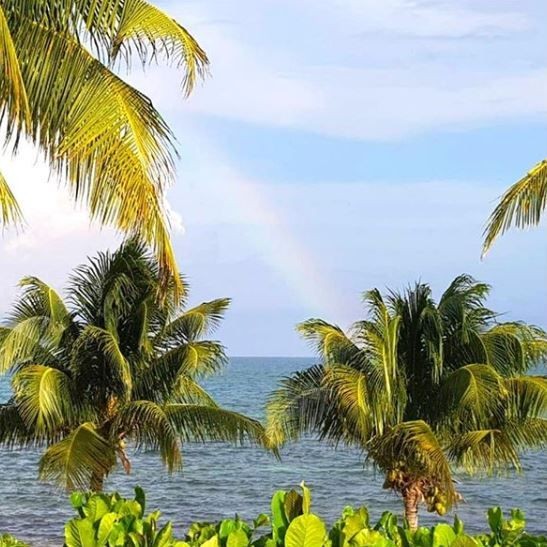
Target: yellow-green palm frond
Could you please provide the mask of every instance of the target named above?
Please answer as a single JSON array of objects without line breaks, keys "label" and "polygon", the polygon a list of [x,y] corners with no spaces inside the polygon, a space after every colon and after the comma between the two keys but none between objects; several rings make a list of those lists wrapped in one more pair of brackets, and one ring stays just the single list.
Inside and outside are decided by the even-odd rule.
[{"label": "yellow-green palm frond", "polygon": [[47,440],[36,435],[34,431],[28,429],[20,414],[16,405],[12,403],[0,404],[0,444],[9,448],[38,445]]},{"label": "yellow-green palm frond", "polygon": [[373,437],[368,444],[368,458],[372,459],[382,470],[388,470],[397,467],[398,462],[403,462],[408,473],[418,479],[423,478],[434,479],[448,499],[448,506],[456,501],[456,494],[454,488],[449,461],[435,434],[427,423],[421,420],[414,421],[402,422],[387,430],[384,434]]},{"label": "yellow-green palm frond", "polygon": [[228,297],[207,302],[202,303],[186,311],[167,325],[157,338],[180,343],[192,342],[203,336],[211,334],[218,326],[223,319],[231,301]]},{"label": "yellow-green palm frond", "polygon": [[124,435],[134,440],[138,449],[144,448],[159,451],[164,464],[170,472],[180,469],[182,465],[182,459],[179,440],[176,431],[171,422],[164,407],[149,400],[141,400],[128,403],[121,409],[116,418],[113,429],[120,435]]},{"label": "yellow-green palm frond", "polygon": [[[197,80],[205,75],[207,70],[208,60],[206,55],[197,42],[186,29],[159,9],[144,0],[125,0],[115,31],[112,41],[111,52],[113,59],[121,55],[127,59],[134,53],[138,55],[143,63],[155,60],[161,55],[176,65],[185,69],[185,76],[182,83],[183,91],[187,95],[191,92]],[[117,1],[109,0],[113,3]]]},{"label": "yellow-green palm frond", "polygon": [[62,486],[69,490],[88,490],[92,476],[105,476],[110,472],[115,463],[115,453],[109,441],[101,436],[94,424],[87,422],[80,425],[62,440],[50,446],[40,459],[39,473],[40,479],[53,482]]},{"label": "yellow-green palm frond", "polygon": [[[131,392],[133,387],[133,378],[130,364],[122,352],[115,336],[109,331],[93,325],[88,325],[82,332],[77,342],[74,352],[73,358],[86,363],[86,355],[91,366],[97,354],[101,355],[104,359],[105,366],[108,367],[108,377],[116,383],[109,386],[110,389],[115,390],[122,399],[127,399],[131,396]],[[84,366],[82,370],[77,370],[76,381],[79,381],[79,376],[84,376],[88,372]]]},{"label": "yellow-green palm frond", "polygon": [[449,457],[463,467],[468,473],[473,474],[481,473],[490,474],[509,469],[520,470],[521,466],[517,447],[502,430],[493,428],[468,431],[451,437],[451,441],[448,448]]},{"label": "yellow-green palm frond", "polygon": [[20,322],[10,329],[5,329],[2,333],[2,340],[0,344],[0,373],[4,373],[18,367],[23,363],[38,360],[51,352],[52,348],[48,345],[51,340],[51,322],[48,317],[40,316],[30,317]]},{"label": "yellow-green palm frond", "polygon": [[278,447],[283,446],[286,442],[295,441],[305,433],[314,433],[329,439],[329,434],[332,430],[336,429],[332,436],[339,439],[345,431],[341,432],[339,427],[343,420],[339,420],[330,390],[324,385],[325,367],[316,365],[305,370],[299,371],[281,381],[280,385],[270,396],[267,403],[267,433],[271,444]]},{"label": "yellow-green palm frond", "polygon": [[[123,81],[93,56],[75,39],[31,22],[25,26],[21,25],[14,38],[20,59],[24,59],[23,74],[33,118],[32,135],[54,167],[65,179],[77,201],[87,205],[93,218],[104,224],[111,225],[125,233],[135,234],[148,244],[153,246],[163,271],[168,272],[173,279],[180,280],[169,235],[168,221],[164,203],[164,191],[173,179],[175,148],[171,132],[148,98]],[[43,61],[43,51],[48,51],[48,62]]]},{"label": "yellow-green palm frond", "polygon": [[347,431],[351,433],[352,441],[362,446],[369,440],[371,433],[377,429],[383,431],[385,420],[389,420],[390,416],[384,414],[384,408],[378,408],[373,392],[369,389],[366,375],[362,372],[345,365],[334,365],[327,368],[322,381],[324,388],[331,391],[341,414],[340,421],[346,421],[348,426]]},{"label": "yellow-green palm frond", "polygon": [[344,363],[356,359],[360,353],[359,349],[340,327],[328,323],[320,319],[311,319],[297,325],[297,330],[305,340],[309,341],[320,356],[324,359],[325,363]]},{"label": "yellow-green palm frond", "polygon": [[[8,123],[8,133],[12,130],[16,131],[26,130],[30,125],[30,110],[24,82],[21,71],[17,50],[13,41],[9,24],[3,6],[0,6],[0,119],[7,119]],[[14,129],[9,127],[13,125]]]},{"label": "yellow-green palm frond", "polygon": [[[7,181],[2,173],[0,171],[0,224],[4,226],[14,224],[18,224],[22,223],[23,219],[22,213],[18,203],[9,186]],[[1,119],[1,112],[0,117]]]},{"label": "yellow-green palm frond", "polygon": [[506,379],[504,383],[508,393],[508,404],[507,413],[510,418],[523,420],[530,418],[547,418],[547,378],[539,376],[523,376]]},{"label": "yellow-green palm frond", "polygon": [[30,365],[21,369],[14,375],[12,382],[16,406],[23,421],[28,429],[33,431],[38,435],[46,437],[56,437],[60,426],[69,424],[73,416],[68,415],[73,411],[74,406],[70,379],[63,371],[42,365]]},{"label": "yellow-green palm frond", "polygon": [[439,392],[439,405],[446,410],[449,421],[457,420],[458,424],[466,425],[471,424],[477,427],[489,420],[497,413],[500,407],[500,401],[506,398],[508,393],[504,385],[502,377],[491,366],[479,364],[462,366],[447,376],[443,383]]},{"label": "yellow-green palm frond", "polygon": [[521,229],[538,225],[541,219],[547,203],[547,160],[543,160],[534,166],[526,175],[507,190],[489,218],[484,234],[483,256],[487,253],[499,235],[503,234],[513,226]]},{"label": "yellow-green palm frond", "polygon": [[165,412],[173,427],[183,442],[202,442],[217,441],[241,444],[248,442],[265,447],[269,447],[269,443],[263,426],[259,421],[248,417],[242,414],[215,406],[184,404],[167,404],[165,408]]}]

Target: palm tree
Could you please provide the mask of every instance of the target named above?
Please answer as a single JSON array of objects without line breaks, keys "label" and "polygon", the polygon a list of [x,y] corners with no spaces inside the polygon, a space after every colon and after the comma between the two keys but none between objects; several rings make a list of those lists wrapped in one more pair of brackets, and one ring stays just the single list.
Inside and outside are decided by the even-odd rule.
[{"label": "palm tree", "polygon": [[509,188],[502,197],[499,203],[490,216],[484,233],[483,256],[487,253],[499,235],[503,234],[514,225],[521,229],[533,226],[537,226],[540,222],[547,203],[547,160],[543,160],[537,164],[521,179]]},{"label": "palm tree", "polygon": [[202,339],[219,324],[229,303],[228,299],[213,300],[184,311],[169,296],[175,289],[174,281],[169,285],[167,299],[159,290],[159,273],[155,262],[137,242],[129,242],[113,253],[103,253],[76,269],[70,280],[66,300],[38,278],[26,278],[22,282],[23,291],[1,333],[0,370],[12,376],[13,398],[0,408],[0,443],[11,447],[46,446],[39,467],[40,477],[63,485],[68,488],[101,490],[105,478],[119,461],[127,473],[131,466],[126,449],[127,442],[158,451],[169,472],[181,467],[181,442],[219,441],[265,443],[264,428],[255,420],[220,407],[197,381],[218,371],[226,361],[225,350],[219,342]]},{"label": "palm tree", "polygon": [[519,452],[524,449],[546,445],[547,439],[547,379],[525,374],[547,354],[547,336],[541,329],[521,323],[498,323],[497,315],[484,305],[490,287],[464,275],[456,278],[437,302],[433,299],[430,286],[419,283],[402,293],[391,292],[383,297],[377,289],[365,293],[364,300],[368,309],[368,318],[355,324],[349,334],[319,319],[311,319],[298,326],[300,333],[314,344],[323,362],[287,377],[268,402],[268,433],[274,447],[297,439],[305,432],[315,433],[323,440],[357,446],[366,453],[366,457],[385,473],[385,488],[392,489],[403,497],[406,521],[413,530],[417,528],[419,503],[426,501],[429,510],[443,514],[459,499],[452,478],[452,469],[461,467],[469,472],[491,472],[520,468]]},{"label": "palm tree", "polygon": [[[206,70],[208,62],[206,55],[188,31],[160,10],[144,0],[0,0],[0,119],[4,125],[4,142],[15,151],[22,138],[31,141],[66,185],[75,202],[86,204],[92,218],[103,224],[111,225],[123,232],[137,235],[155,248],[164,277],[179,278],[170,240],[164,204],[164,191],[174,177],[174,158],[176,154],[173,134],[149,99],[118,76],[114,70],[137,61],[145,65],[163,58],[184,70],[183,93],[189,94],[196,81]],[[4,176],[0,173],[0,221],[5,224],[21,221],[21,212]]]}]

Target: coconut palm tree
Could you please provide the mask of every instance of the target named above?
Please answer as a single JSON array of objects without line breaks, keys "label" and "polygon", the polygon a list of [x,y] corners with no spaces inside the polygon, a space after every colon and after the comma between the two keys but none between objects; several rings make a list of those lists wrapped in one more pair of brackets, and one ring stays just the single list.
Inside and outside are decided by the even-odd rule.
[{"label": "coconut palm tree", "polygon": [[348,335],[338,327],[314,318],[299,325],[299,332],[314,344],[323,362],[287,377],[272,395],[268,404],[268,434],[275,447],[297,439],[305,432],[316,433],[320,439],[359,447],[374,464],[385,473],[385,487],[402,495],[407,522],[412,529],[417,529],[419,503],[426,502],[429,510],[443,514],[459,499],[452,478],[453,468],[462,468],[470,472],[488,472],[520,468],[519,452],[526,448],[544,446],[547,441],[547,379],[525,374],[547,354],[547,336],[541,329],[521,323],[502,323],[484,304],[490,287],[464,275],[455,279],[437,303],[428,285],[419,283],[402,293],[391,292],[383,297],[377,289],[365,293],[364,298],[368,311],[367,319],[356,323]]},{"label": "coconut palm tree", "polygon": [[514,226],[521,229],[533,226],[537,226],[540,222],[547,203],[547,160],[543,160],[537,164],[521,179],[509,188],[502,197],[499,203],[490,216],[484,234],[483,255],[485,255],[498,237]]},{"label": "coconut palm tree", "polygon": [[[171,131],[149,99],[118,76],[114,69],[128,67],[136,61],[146,65],[162,58],[184,70],[182,91],[187,95],[209,64],[206,55],[188,31],[160,10],[144,0],[0,0],[0,117],[5,131],[2,138],[15,152],[21,139],[26,139],[33,143],[67,187],[74,200],[87,206],[92,218],[103,224],[111,225],[123,232],[135,234],[155,248],[164,275],[179,279],[171,245],[164,204],[164,191],[174,177],[174,139]],[[0,171],[0,221],[5,224],[21,221],[21,212],[6,180]]]},{"label": "coconut palm tree", "polygon": [[264,429],[256,420],[219,407],[197,381],[218,371],[226,361],[224,349],[219,342],[204,339],[220,322],[229,303],[228,299],[213,300],[184,311],[168,297],[176,288],[172,281],[166,296],[159,291],[159,276],[155,261],[138,243],[129,242],[113,253],[102,253],[75,271],[70,280],[66,301],[48,285],[36,278],[26,278],[21,283],[22,293],[1,333],[0,370],[12,376],[13,398],[0,408],[0,443],[13,447],[36,445],[45,447],[39,466],[40,477],[63,485],[69,488],[101,490],[105,478],[119,461],[127,473],[132,466],[125,446],[129,442],[144,448],[158,450],[168,470],[173,471],[181,467],[181,442],[222,441],[264,443]]}]

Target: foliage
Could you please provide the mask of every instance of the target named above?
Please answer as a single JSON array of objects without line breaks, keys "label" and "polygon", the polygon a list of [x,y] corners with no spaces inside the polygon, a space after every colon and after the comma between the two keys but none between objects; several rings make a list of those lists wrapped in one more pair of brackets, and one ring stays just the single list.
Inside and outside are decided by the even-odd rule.
[{"label": "foliage", "polygon": [[126,442],[134,443],[139,448],[158,450],[169,472],[182,466],[181,442],[225,441],[239,443],[246,441],[265,444],[264,430],[259,422],[238,413],[221,408],[199,384],[199,380],[220,370],[226,361],[224,349],[220,342],[204,339],[220,322],[229,304],[227,299],[213,300],[185,310],[160,294],[160,277],[156,263],[139,242],[129,241],[114,253],[103,253],[75,271],[70,281],[66,301],[48,285],[36,278],[26,278],[21,283],[23,291],[13,310],[6,326],[0,330],[0,371],[12,374],[13,398],[0,408],[0,443],[9,446],[46,446],[40,462],[40,476],[71,489],[102,490],[103,480],[118,461],[128,474],[132,466],[126,451]]},{"label": "foliage", "polygon": [[[164,274],[170,273],[173,279],[178,279],[164,203],[165,190],[174,178],[175,143],[172,132],[149,99],[118,76],[120,69],[128,69],[135,63],[149,65],[163,59],[184,71],[183,92],[188,95],[198,78],[205,73],[208,63],[206,54],[185,28],[145,0],[0,0],[0,119],[3,123],[5,144],[16,152],[21,138],[31,141],[65,183],[73,200],[87,206],[93,219],[139,237],[154,246]],[[4,176],[0,172],[0,224],[21,222],[22,214]]]},{"label": "foliage", "polygon": [[523,177],[509,188],[504,194],[489,218],[484,234],[483,256],[487,253],[497,238],[514,226],[521,229],[538,225],[542,218],[547,202],[547,160],[543,160],[537,164]]},{"label": "foliage", "polygon": [[160,511],[155,511],[145,517],[145,496],[143,491],[137,486],[134,500],[127,500],[122,498],[116,493],[111,495],[101,494],[87,494],[73,493],[71,497],[72,506],[78,511],[78,516],[70,520],[65,526],[65,547],[180,547],[185,544],[177,541],[173,538],[172,525],[169,521],[160,528],[159,523]]},{"label": "foliage", "polygon": [[4,534],[0,535],[0,547],[29,547],[28,544],[21,541],[11,535],[7,534]]},{"label": "foliage", "polygon": [[385,487],[403,495],[406,516],[413,528],[417,525],[418,504],[425,502],[429,510],[443,515],[458,498],[452,478],[452,466],[462,467],[471,473],[520,469],[519,452],[524,449],[544,446],[547,441],[547,378],[526,374],[546,356],[547,336],[541,329],[518,322],[500,322],[497,315],[484,305],[490,287],[465,275],[456,278],[436,303],[428,284],[418,283],[401,293],[392,291],[384,296],[376,289],[363,295],[369,316],[354,325],[349,334],[321,319],[310,319],[299,326],[300,333],[315,346],[323,362],[285,379],[268,403],[268,433],[275,446],[297,439],[306,431],[315,433],[322,439],[359,446],[376,466],[385,472]]}]

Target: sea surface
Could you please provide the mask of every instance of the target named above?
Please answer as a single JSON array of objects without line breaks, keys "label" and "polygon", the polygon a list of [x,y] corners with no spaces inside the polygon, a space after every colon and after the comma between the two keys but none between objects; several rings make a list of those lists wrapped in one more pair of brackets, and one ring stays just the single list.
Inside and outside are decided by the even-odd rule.
[{"label": "sea surface", "polygon": [[[188,445],[184,446],[184,471],[170,476],[166,473],[157,454],[148,452],[132,454],[133,472],[129,477],[118,469],[107,481],[106,488],[131,495],[134,485],[142,485],[148,496],[148,510],[161,509],[164,518],[172,520],[180,534],[189,523],[239,515],[248,519],[268,510],[270,498],[275,489],[296,487],[303,479],[312,489],[312,506],[314,511],[330,522],[335,521],[344,505],[367,505],[374,519],[389,509],[399,514],[402,508],[400,500],[393,494],[382,489],[383,478],[372,470],[363,468],[361,455],[358,450],[329,447],[310,438],[284,448],[281,461],[258,449],[249,447],[233,447],[222,444]],[[62,545],[63,526],[72,513],[65,493],[37,480],[38,451],[8,451],[0,450],[0,532],[9,532],[40,547]],[[461,476],[459,488],[466,501],[456,509],[469,531],[483,530],[486,526],[485,514],[488,507],[499,505],[506,510],[519,506],[526,511],[529,531],[547,533],[547,451],[523,456],[524,472],[521,476],[478,480]],[[266,398],[282,377],[314,363],[314,359],[296,358],[233,358],[224,373],[204,383],[221,405],[257,417],[262,417]],[[0,379],[0,403],[8,399],[10,391],[8,379]],[[424,512],[422,523],[432,523],[431,516]]]}]

